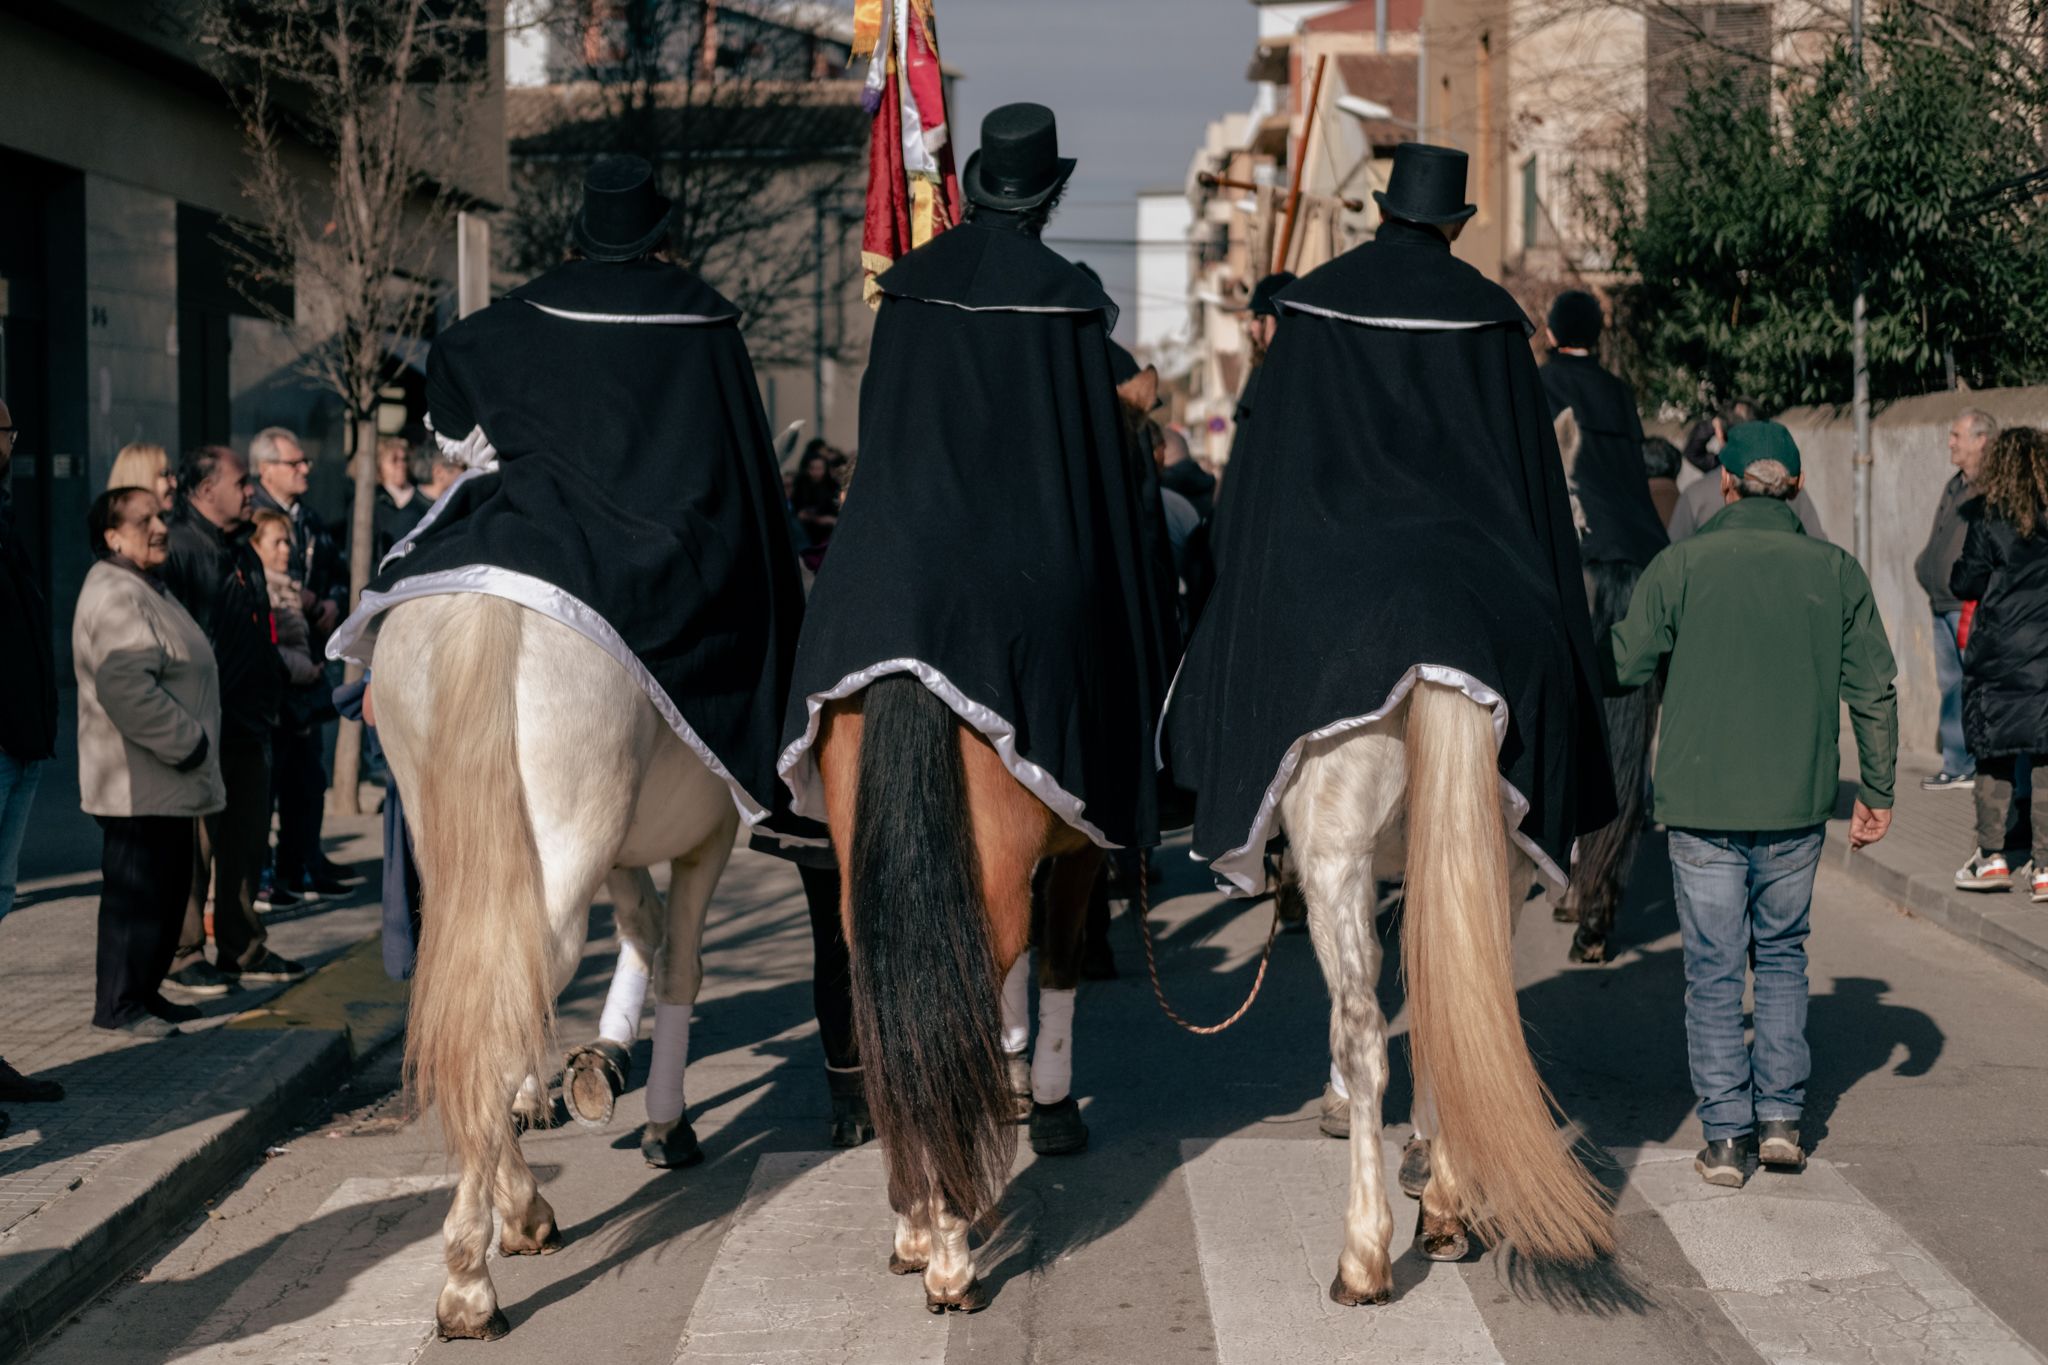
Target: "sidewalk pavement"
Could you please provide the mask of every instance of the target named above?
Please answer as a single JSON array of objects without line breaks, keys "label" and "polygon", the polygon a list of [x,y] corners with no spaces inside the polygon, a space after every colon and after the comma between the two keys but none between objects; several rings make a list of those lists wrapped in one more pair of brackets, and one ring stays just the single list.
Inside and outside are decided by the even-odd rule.
[{"label": "sidewalk pavement", "polygon": [[[209,1016],[167,1041],[136,1040],[90,1027],[99,878],[96,868],[24,882],[16,909],[0,925],[0,1054],[25,1073],[60,1081],[68,1093],[59,1104],[8,1104],[13,1127],[0,1142],[0,1361],[7,1361],[126,1271],[175,1225],[192,1214],[348,1076],[353,1060],[401,1034],[407,987],[384,978],[376,940],[379,821],[364,817],[328,820],[329,854],[365,874],[368,882],[348,897],[311,904],[270,919],[272,946],[315,970],[298,985],[244,990],[200,1005]],[[46,783],[39,800],[61,800],[62,784]]]},{"label": "sidewalk pavement", "polygon": [[[1829,823],[1827,852],[1853,876],[1915,913],[2040,979],[2048,982],[2048,904],[2033,904],[2023,884],[2006,893],[1967,892],[1954,887],[1954,875],[1976,848],[1973,795],[1967,791],[1925,792],[1919,785],[1934,769],[1904,761],[1899,766],[1894,823],[1886,839],[1870,848],[1851,853],[1846,820]],[[2034,818],[2043,818],[2037,803]]]}]

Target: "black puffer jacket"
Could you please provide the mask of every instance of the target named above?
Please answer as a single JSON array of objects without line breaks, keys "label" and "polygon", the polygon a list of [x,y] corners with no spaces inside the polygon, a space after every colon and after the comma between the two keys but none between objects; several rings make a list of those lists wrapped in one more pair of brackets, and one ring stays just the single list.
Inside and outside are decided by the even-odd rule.
[{"label": "black puffer jacket", "polygon": [[1989,511],[1979,501],[1965,513],[1972,518],[1950,585],[1958,599],[1979,601],[1964,658],[1964,732],[1970,753],[1979,758],[2024,754],[2048,754],[2048,511],[2030,536],[2022,537],[2011,522]]}]

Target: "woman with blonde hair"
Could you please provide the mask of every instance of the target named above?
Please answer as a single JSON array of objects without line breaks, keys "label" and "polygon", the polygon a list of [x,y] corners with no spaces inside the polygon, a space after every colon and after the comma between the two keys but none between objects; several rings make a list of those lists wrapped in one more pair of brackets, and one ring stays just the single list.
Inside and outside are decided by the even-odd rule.
[{"label": "woman with blonde hair", "polygon": [[166,515],[171,506],[175,482],[170,459],[165,447],[156,443],[136,442],[124,446],[117,455],[108,480],[107,489],[139,488],[153,493]]},{"label": "woman with blonde hair", "polygon": [[[2013,879],[2004,851],[2021,760],[2028,760],[2036,777],[2048,768],[2048,433],[2027,426],[2002,430],[1989,447],[1973,484],[1983,492],[1982,503],[1964,510],[1971,523],[1949,585],[1960,601],[1978,601],[1963,658],[1963,727],[1969,751],[1978,764],[1975,794],[1978,850],[1956,876],[1956,885],[1971,890],[2006,891]],[[2036,812],[2030,865],[2020,871],[2034,902],[2048,902],[2048,822]]]}]

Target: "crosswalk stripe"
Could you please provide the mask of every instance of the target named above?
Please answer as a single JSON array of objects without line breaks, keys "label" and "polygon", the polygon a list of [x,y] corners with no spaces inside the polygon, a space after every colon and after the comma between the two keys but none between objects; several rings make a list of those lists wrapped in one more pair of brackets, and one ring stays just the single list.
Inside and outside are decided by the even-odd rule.
[{"label": "crosswalk stripe", "polygon": [[2040,1365],[2041,1357],[1921,1248],[1904,1229],[1864,1198],[1829,1162],[1813,1158],[1800,1175],[1760,1171],[1740,1191],[1706,1185],[1693,1170],[1691,1151],[1653,1148],[1615,1154],[1629,1169],[1629,1183],[1655,1208],[1730,1321],[1766,1360],[1848,1362],[1910,1360],[1919,1365]]},{"label": "crosswalk stripe", "polygon": [[183,1341],[171,1365],[245,1365],[249,1362],[350,1361],[373,1365],[402,1365],[415,1359],[433,1332],[433,1308],[443,1277],[440,1224],[451,1179],[445,1176],[349,1178]]},{"label": "crosswalk stripe", "polygon": [[1345,1309],[1326,1297],[1342,1245],[1349,1158],[1347,1143],[1274,1139],[1183,1141],[1183,1174],[1192,1209],[1204,1279],[1221,1365],[1344,1365],[1349,1362],[1402,1362],[1406,1365],[1498,1365],[1502,1358],[1456,1265],[1426,1263],[1406,1250],[1417,1207],[1395,1184],[1400,1150],[1383,1138],[1383,1162],[1395,1219],[1395,1298],[1387,1306]]},{"label": "crosswalk stripe", "polygon": [[675,1358],[678,1365],[771,1361],[778,1365],[944,1365],[950,1315],[927,1315],[918,1278],[893,1279],[884,1270],[894,1231],[880,1150],[872,1145],[844,1153],[774,1153],[762,1157],[692,1310]]}]

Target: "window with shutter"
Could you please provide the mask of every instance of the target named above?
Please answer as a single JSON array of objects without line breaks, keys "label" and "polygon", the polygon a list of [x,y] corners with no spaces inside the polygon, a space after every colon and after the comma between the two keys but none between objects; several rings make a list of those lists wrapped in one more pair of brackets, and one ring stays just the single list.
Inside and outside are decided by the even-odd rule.
[{"label": "window with shutter", "polygon": [[1646,127],[1652,148],[1659,142],[1691,92],[1732,77],[1740,84],[1746,98],[1761,103],[1769,98],[1769,74],[1774,34],[1773,4],[1716,4],[1660,7],[1650,12],[1646,26]]}]

